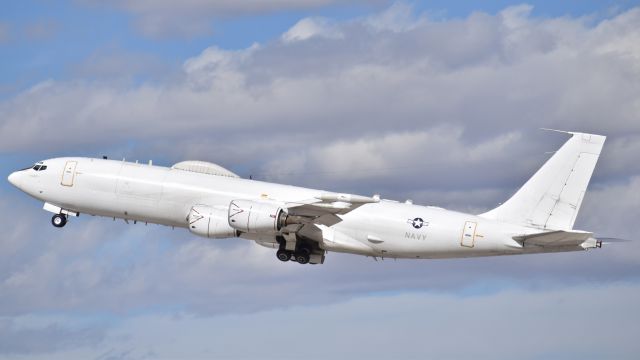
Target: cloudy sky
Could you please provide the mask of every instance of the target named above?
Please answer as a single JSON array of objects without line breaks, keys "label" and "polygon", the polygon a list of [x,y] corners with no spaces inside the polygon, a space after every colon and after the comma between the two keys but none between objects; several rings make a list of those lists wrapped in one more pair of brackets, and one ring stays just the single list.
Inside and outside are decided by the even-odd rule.
[{"label": "cloudy sky", "polygon": [[538,131],[541,127],[592,132],[609,136],[575,227],[604,236],[638,240],[589,252],[464,260],[386,261],[331,253],[322,267],[277,262],[272,251],[242,240],[202,240],[182,231],[81,216],[62,230],[54,229],[40,204],[0,181],[0,359],[270,359],[305,358],[508,359],[635,359],[640,351],[640,244],[635,227],[640,210],[640,4],[634,1],[513,2],[505,0],[478,2],[355,0],[193,0],[185,1],[153,0],[26,0],[0,4],[0,166],[3,175],[41,159],[66,155],[114,157],[170,165],[185,158],[216,162],[244,176],[304,186],[383,197],[477,213],[492,208],[513,193],[566,138],[561,134]]}]

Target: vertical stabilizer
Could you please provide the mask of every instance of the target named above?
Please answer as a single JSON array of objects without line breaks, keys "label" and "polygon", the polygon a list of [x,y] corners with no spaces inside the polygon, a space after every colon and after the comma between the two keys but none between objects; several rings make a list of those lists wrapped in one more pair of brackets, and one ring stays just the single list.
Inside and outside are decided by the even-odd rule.
[{"label": "vertical stabilizer", "polygon": [[479,216],[486,218],[544,229],[563,230],[571,230],[573,226],[589,182],[598,159],[606,137],[592,134],[569,132],[572,136],[508,201],[496,208]]}]

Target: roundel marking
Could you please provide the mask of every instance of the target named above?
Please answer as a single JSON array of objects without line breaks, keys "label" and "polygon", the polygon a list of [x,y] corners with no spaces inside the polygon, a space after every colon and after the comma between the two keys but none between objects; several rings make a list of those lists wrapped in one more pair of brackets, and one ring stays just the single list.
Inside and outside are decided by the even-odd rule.
[{"label": "roundel marking", "polygon": [[417,217],[412,220],[411,224],[414,228],[419,229],[424,225],[424,222],[422,218],[418,217]]}]

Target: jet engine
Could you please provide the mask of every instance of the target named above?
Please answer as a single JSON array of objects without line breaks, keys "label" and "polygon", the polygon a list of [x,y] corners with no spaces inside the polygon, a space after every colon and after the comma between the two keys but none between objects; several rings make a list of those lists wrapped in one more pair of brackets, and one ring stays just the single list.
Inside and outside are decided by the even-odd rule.
[{"label": "jet engine", "polygon": [[239,235],[237,230],[231,227],[227,219],[227,211],[224,209],[219,209],[204,205],[197,205],[191,208],[188,218],[189,230],[193,233],[202,237],[215,238],[227,238],[236,237]]},{"label": "jet engine", "polygon": [[237,230],[244,233],[260,233],[277,234],[285,225],[287,214],[284,209],[277,204],[269,202],[265,202],[246,200],[233,200],[230,204],[228,214],[228,225]]}]

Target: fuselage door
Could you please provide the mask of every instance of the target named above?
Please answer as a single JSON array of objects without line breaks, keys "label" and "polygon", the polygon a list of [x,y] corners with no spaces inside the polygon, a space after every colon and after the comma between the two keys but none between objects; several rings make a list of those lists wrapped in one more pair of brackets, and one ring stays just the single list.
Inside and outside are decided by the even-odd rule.
[{"label": "fuselage door", "polygon": [[474,243],[476,232],[477,223],[470,221],[465,222],[465,223],[462,235],[461,242],[461,246],[467,247],[471,248],[474,247]]},{"label": "fuselage door", "polygon": [[73,186],[75,175],[76,167],[77,165],[77,161],[67,161],[64,168],[62,176],[61,185],[66,186]]}]

